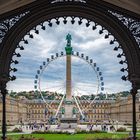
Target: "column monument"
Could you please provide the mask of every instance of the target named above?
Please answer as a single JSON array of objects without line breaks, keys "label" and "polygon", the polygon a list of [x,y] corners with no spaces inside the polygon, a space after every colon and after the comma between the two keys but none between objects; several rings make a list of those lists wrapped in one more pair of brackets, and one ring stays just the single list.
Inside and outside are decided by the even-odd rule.
[{"label": "column monument", "polygon": [[72,118],[72,111],[73,109],[72,100],[71,87],[72,89],[71,84],[71,56],[72,52],[71,41],[72,39],[70,34],[69,33],[66,37],[67,43],[65,48],[66,54],[66,93],[65,108],[65,118]]},{"label": "column monument", "polygon": [[74,129],[77,125],[77,118],[74,118],[73,111],[74,105],[74,101],[72,95],[72,86],[71,79],[72,81],[71,76],[71,59],[72,51],[71,42],[72,38],[70,34],[69,33],[66,37],[67,43],[65,48],[66,54],[66,97],[64,103],[64,115],[62,119],[61,117],[61,125],[63,128],[66,127],[70,126],[71,128],[73,127]]}]

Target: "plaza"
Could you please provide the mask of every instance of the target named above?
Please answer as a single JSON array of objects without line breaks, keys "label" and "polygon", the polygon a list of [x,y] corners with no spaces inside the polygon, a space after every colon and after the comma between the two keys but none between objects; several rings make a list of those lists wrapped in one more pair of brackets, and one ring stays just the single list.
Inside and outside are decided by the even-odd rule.
[{"label": "plaza", "polygon": [[[25,132],[30,132],[38,130],[42,130],[43,131],[45,130],[45,126],[52,131],[59,131],[62,129],[67,131],[69,128],[69,126],[60,129],[60,122],[51,122],[50,120],[52,116],[51,112],[45,113],[46,105],[42,100],[36,100],[18,99],[18,100],[13,98],[9,96],[7,96],[7,125],[10,126],[8,131],[12,131],[13,129],[17,127],[18,128],[22,127],[24,133]],[[108,131],[110,131],[110,127],[113,125],[114,128],[115,126],[115,132],[118,128],[123,127],[124,127],[129,131],[131,131],[132,127],[131,128],[132,122],[132,108],[131,110],[132,102],[130,94],[129,96],[124,99],[125,98],[114,100],[108,100],[94,101],[92,107],[93,105],[93,109],[88,112],[87,112],[85,121],[81,121],[79,117],[77,128],[71,128],[73,132],[78,128],[80,128],[86,130],[90,130],[93,124],[93,130],[97,129],[102,130],[101,126],[103,127],[105,124],[108,128]],[[137,100],[136,109],[137,123],[138,129],[139,131],[139,127],[140,123],[139,121],[140,113],[140,97],[138,96],[136,102]],[[0,113],[2,117],[2,101],[0,101]],[[56,108],[58,107],[58,104],[54,102],[52,106]],[[87,103],[83,103],[85,107],[89,105]],[[2,118],[0,117],[0,122],[2,122]]]}]

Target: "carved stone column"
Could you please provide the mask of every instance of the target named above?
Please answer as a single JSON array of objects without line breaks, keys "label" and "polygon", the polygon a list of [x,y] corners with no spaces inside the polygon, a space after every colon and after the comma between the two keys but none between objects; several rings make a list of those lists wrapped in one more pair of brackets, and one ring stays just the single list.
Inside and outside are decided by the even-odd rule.
[{"label": "carved stone column", "polygon": [[133,125],[132,131],[133,133],[133,137],[132,135],[133,140],[136,140],[137,138],[136,136],[137,130],[136,122],[137,124],[136,119],[136,98],[137,90],[138,90],[136,86],[136,83],[133,82],[132,85],[131,96],[132,94],[132,117],[133,121],[132,119]]},{"label": "carved stone column", "polygon": [[6,140],[6,96],[7,92],[6,87],[6,82],[2,82],[1,80],[0,85],[0,89],[2,96],[2,105],[3,103],[2,112],[2,140]]}]

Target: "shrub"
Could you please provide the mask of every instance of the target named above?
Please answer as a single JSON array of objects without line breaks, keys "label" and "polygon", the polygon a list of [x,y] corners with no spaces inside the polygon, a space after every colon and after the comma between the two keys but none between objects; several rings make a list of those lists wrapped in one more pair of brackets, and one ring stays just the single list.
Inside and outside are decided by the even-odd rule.
[{"label": "shrub", "polygon": [[22,129],[21,128],[17,128],[17,127],[13,129],[12,132],[22,132]]},{"label": "shrub", "polygon": [[47,132],[43,131],[33,131],[32,134],[45,134]]},{"label": "shrub", "polygon": [[84,130],[77,130],[76,133],[79,134],[88,133],[88,131]]},{"label": "shrub", "polygon": [[99,130],[93,130],[89,131],[83,130],[79,130],[81,131],[76,131],[77,134],[86,134],[84,133],[88,134],[99,133],[107,133],[107,132]]},{"label": "shrub", "polygon": [[85,134],[96,133],[107,133],[107,132],[99,130],[93,130],[89,131],[83,130],[78,129],[80,130],[76,130],[76,132],[70,133],[72,132],[64,131],[66,132],[60,131],[33,131],[32,134],[69,134],[67,135],[71,134],[69,135],[74,134],[83,134],[87,133]]},{"label": "shrub", "polygon": [[70,134],[72,133],[65,131],[67,132],[57,131],[33,131],[32,134]]},{"label": "shrub", "polygon": [[6,140],[13,140],[11,138],[7,138]]},{"label": "shrub", "polygon": [[90,130],[92,131],[88,131],[88,133],[108,133],[106,131],[98,130]]},{"label": "shrub", "polygon": [[30,138],[28,137],[24,137],[23,135],[18,139],[21,140],[46,140],[43,138],[39,138],[37,139],[31,136]]},{"label": "shrub", "polygon": [[126,128],[122,127],[121,127],[117,129],[117,132],[125,132],[126,130]]},{"label": "shrub", "polygon": [[20,140],[30,140],[32,139],[26,138],[22,135],[19,139]]}]

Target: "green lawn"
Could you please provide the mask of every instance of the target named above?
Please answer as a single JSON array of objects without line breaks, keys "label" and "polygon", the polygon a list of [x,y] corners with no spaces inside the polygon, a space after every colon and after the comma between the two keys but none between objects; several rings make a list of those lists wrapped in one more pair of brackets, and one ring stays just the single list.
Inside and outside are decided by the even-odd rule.
[{"label": "green lawn", "polygon": [[[32,136],[31,135],[33,136],[31,137],[39,138],[44,138],[46,140],[91,140],[89,139],[94,138],[96,140],[96,138],[113,138],[117,139],[122,138],[128,138],[128,134],[119,134],[103,133],[97,133],[93,134],[76,134],[72,135],[68,134],[34,134],[29,135],[29,134],[23,136],[30,137]],[[10,135],[12,136],[8,136],[8,138],[12,138],[12,140],[19,140],[17,139],[21,137],[21,135]],[[140,133],[138,136],[140,140]]]}]

